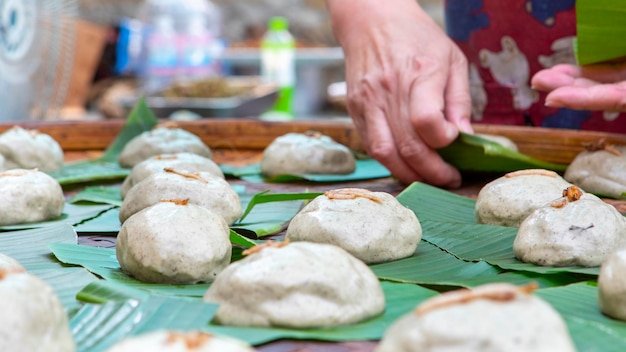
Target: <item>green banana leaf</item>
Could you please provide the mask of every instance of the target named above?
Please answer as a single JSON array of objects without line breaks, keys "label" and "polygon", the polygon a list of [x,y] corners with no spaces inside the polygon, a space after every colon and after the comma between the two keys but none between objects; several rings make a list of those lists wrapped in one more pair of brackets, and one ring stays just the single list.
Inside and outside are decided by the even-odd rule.
[{"label": "green banana leaf", "polygon": [[462,172],[480,172],[485,173],[498,172],[503,173],[526,169],[538,168],[552,170],[556,172],[564,172],[568,165],[564,164],[558,164],[539,160],[509,149],[504,147],[499,144],[476,135],[461,132],[458,138],[451,144],[443,148],[437,150],[442,158]]},{"label": "green banana leaf", "polygon": [[[357,324],[329,329],[297,329],[275,328],[250,328],[200,324],[189,328],[208,331],[216,334],[234,337],[255,345],[275,340],[288,338],[297,339],[310,339],[334,341],[373,340],[380,339],[388,326],[402,315],[411,311],[421,302],[437,294],[436,292],[416,285],[412,285],[383,282],[381,284],[385,295],[386,307],[385,312],[379,316]],[[137,296],[133,296],[133,290],[121,289],[115,286],[109,286],[109,282],[98,282],[88,286],[79,293],[79,297],[87,297],[92,300],[101,301],[131,299],[141,300],[145,296],[141,293]],[[108,331],[99,329],[98,333],[105,335]],[[128,324],[128,321],[120,321],[120,324]],[[152,319],[158,319],[158,314]]]},{"label": "green banana leaf", "polygon": [[[238,185],[232,187],[238,192],[245,212],[236,224],[230,228],[249,237],[258,238],[277,234],[285,228],[287,222],[298,212],[302,205],[302,200],[308,200],[318,195],[317,193],[268,194],[264,192],[255,195],[243,194],[245,187]],[[117,235],[121,225],[119,221],[119,207],[110,209],[87,221],[82,221],[76,228],[77,232],[82,233]],[[96,186],[87,188],[73,197],[70,201],[94,203],[115,204],[121,203],[118,186]]]},{"label": "green banana leaf", "polygon": [[551,304],[564,318],[578,351],[594,351],[611,352],[623,351],[626,344],[626,322],[615,320],[602,314],[597,303],[598,290],[595,283],[581,283],[560,287],[536,290],[536,294]]},{"label": "green banana leaf", "polygon": [[181,331],[187,331],[208,325],[217,309],[216,305],[196,300],[187,299],[178,297],[150,296],[139,300],[113,301],[103,304],[85,304],[70,320],[70,328],[77,345],[77,352],[95,352],[104,351],[123,338],[156,330],[167,329]]},{"label": "green banana leaf", "polygon": [[0,231],[9,231],[48,227],[55,227],[62,224],[76,225],[83,222],[97,217],[113,207],[109,205],[78,205],[66,203],[60,217],[56,219],[46,221],[11,225],[0,226]]},{"label": "green banana leaf", "polygon": [[626,27],[623,25],[626,20],[626,6],[623,1],[605,0],[576,0],[576,13],[577,35],[575,43],[575,51],[578,64],[585,65],[597,63],[626,57],[626,45],[623,39],[626,35]]},{"label": "green banana leaf", "polygon": [[95,281],[96,277],[83,268],[73,267],[65,267],[51,255],[47,243],[53,242],[76,245],[77,241],[77,234],[69,224],[60,224],[43,228],[8,232],[0,234],[0,252],[13,258],[20,262],[28,272],[39,277],[51,286],[68,312],[73,312],[82,306],[75,298],[76,293],[89,283]]},{"label": "green banana leaf", "polygon": [[465,261],[440,248],[425,241],[421,241],[414,256],[386,263],[369,265],[380,280],[427,285],[431,287],[471,287],[483,284],[499,282],[507,282],[520,285],[535,282],[541,287],[550,287],[563,285],[586,280],[589,277],[582,277],[568,273],[542,274],[530,272],[502,270],[483,261]]},{"label": "green banana leaf", "polygon": [[130,169],[123,168],[118,164],[117,159],[126,143],[136,136],[145,131],[151,130],[159,122],[146,104],[143,97],[136,104],[129,115],[123,128],[115,139],[99,159],[74,162],[65,164],[62,169],[56,172],[51,172],[50,175],[58,181],[63,186],[98,181],[110,181],[123,179],[130,173]]},{"label": "green banana leaf", "polygon": [[272,177],[266,177],[261,174],[261,169],[259,164],[254,164],[239,168],[230,166],[230,167],[221,166],[223,172],[228,175],[241,178],[243,180],[254,183],[265,182],[288,183],[286,182],[306,181],[323,183],[334,182],[342,182],[366,180],[389,177],[392,174],[384,166],[374,159],[356,159],[356,170],[349,174],[342,175],[336,174],[305,174],[283,175]]}]

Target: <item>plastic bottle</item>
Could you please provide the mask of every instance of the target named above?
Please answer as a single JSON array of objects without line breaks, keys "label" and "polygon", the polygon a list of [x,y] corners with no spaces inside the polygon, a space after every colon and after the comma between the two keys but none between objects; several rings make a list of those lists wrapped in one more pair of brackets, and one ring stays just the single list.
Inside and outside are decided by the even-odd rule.
[{"label": "plastic bottle", "polygon": [[173,82],[188,79],[201,79],[208,76],[219,74],[218,60],[220,55],[221,41],[218,40],[221,26],[219,9],[210,0],[146,0],[136,16],[142,25],[140,67],[137,71],[143,82],[143,90],[149,94],[162,89]]},{"label": "plastic bottle", "polygon": [[154,26],[146,42],[145,65],[144,90],[148,92],[156,91],[165,87],[173,81],[178,74],[178,54],[177,35],[175,30],[173,18],[166,14],[161,14],[154,19]]},{"label": "plastic bottle", "polygon": [[180,2],[178,10],[179,32],[178,36],[180,49],[180,64],[184,78],[190,80],[196,80],[211,76],[215,76],[220,74],[219,59],[223,50],[223,46],[220,38],[219,40],[221,23],[219,9],[209,1],[205,0],[195,0],[191,1]]},{"label": "plastic bottle", "polygon": [[277,100],[273,108],[262,116],[263,119],[280,120],[290,120],[294,118],[293,113],[293,98],[295,87],[295,40],[288,30],[288,22],[286,18],[277,16],[270,19],[268,23],[268,28],[261,41],[261,75],[263,80],[267,83],[276,84],[279,90]]}]

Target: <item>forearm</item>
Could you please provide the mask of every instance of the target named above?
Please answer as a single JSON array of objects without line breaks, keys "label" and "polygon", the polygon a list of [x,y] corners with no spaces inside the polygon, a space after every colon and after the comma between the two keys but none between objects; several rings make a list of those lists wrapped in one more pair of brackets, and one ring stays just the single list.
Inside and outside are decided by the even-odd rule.
[{"label": "forearm", "polygon": [[389,25],[393,26],[399,14],[403,16],[411,16],[417,21],[431,21],[431,19],[421,8],[416,0],[388,0],[384,2],[377,0],[326,0],[326,5],[330,15],[333,32],[336,38],[342,46],[350,45],[353,43],[358,46],[360,41],[359,38],[368,39],[363,38],[370,28]]}]

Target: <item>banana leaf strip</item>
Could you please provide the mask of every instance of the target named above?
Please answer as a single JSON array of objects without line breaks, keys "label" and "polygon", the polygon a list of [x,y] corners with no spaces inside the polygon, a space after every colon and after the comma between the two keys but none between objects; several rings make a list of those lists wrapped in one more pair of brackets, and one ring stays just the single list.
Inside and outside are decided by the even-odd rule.
[{"label": "banana leaf strip", "polygon": [[410,209],[414,211],[420,221],[432,220],[436,221],[453,223],[476,224],[476,219],[474,213],[476,200],[466,197],[420,182],[415,182],[408,187],[396,197],[398,201]]},{"label": "banana leaf strip", "polygon": [[51,286],[68,312],[72,312],[80,308],[80,303],[76,301],[75,294],[87,284],[98,279],[86,270],[82,268],[64,266],[50,254],[48,243],[55,242],[71,245],[77,245],[77,234],[69,224],[59,224],[43,228],[8,232],[0,234],[0,252],[13,258],[20,262],[28,272],[39,277]]},{"label": "banana leaf strip", "polygon": [[[38,222],[0,226],[0,231],[9,231],[40,228],[49,227],[56,227],[63,224],[75,225],[91,219],[96,218],[113,207],[109,205],[78,205],[66,203],[61,216],[56,219]],[[0,232],[0,237],[3,236]]]},{"label": "banana leaf strip", "polygon": [[568,165],[548,162],[536,159],[504,147],[499,144],[476,135],[461,132],[459,136],[454,142],[447,146],[437,150],[440,155],[443,159],[463,172],[510,172],[525,169],[541,168],[551,170],[558,172],[564,172]]},{"label": "banana leaf strip", "polygon": [[[347,174],[304,174],[282,175],[271,177],[266,177],[261,174],[261,170],[259,164],[253,164],[238,172],[236,169],[226,170],[233,172],[230,176],[238,177],[245,181],[257,183],[262,182],[284,183],[302,181],[306,181],[323,183],[334,182],[342,182],[366,180],[389,177],[391,174],[387,168],[374,159],[365,159],[363,160],[356,160],[356,168],[354,172]],[[252,173],[253,170],[258,170],[258,173]]]},{"label": "banana leaf strip", "polygon": [[583,282],[566,286],[542,289],[537,290],[536,294],[552,305],[564,318],[578,351],[623,351],[626,344],[626,322],[613,319],[602,314],[597,303],[598,289],[595,282]]},{"label": "banana leaf strip", "polygon": [[386,263],[369,265],[375,274],[382,280],[397,282],[419,284],[435,287],[445,286],[450,287],[471,287],[482,284],[500,282],[508,282],[514,284],[526,284],[530,282],[537,282],[540,287],[552,287],[585,280],[589,278],[568,273],[546,274],[540,274],[532,272],[508,271],[500,269],[483,261],[472,262],[463,260],[428,242],[422,240],[414,256]]},{"label": "banana leaf strip", "polygon": [[626,6],[622,1],[606,0],[576,0],[576,22],[577,36],[575,40],[575,52],[578,64],[585,65],[599,63],[619,59],[626,57],[626,44],[623,39],[626,37],[626,29],[623,24],[626,20]]},{"label": "banana leaf strip", "polygon": [[56,172],[51,172],[50,175],[58,181],[63,186],[98,181],[109,181],[122,179],[130,173],[130,169],[123,168],[118,164],[117,159],[122,150],[128,141],[145,131],[149,131],[159,122],[145,103],[145,99],[141,98],[134,107],[130,113],[126,121],[124,126],[116,138],[100,158],[93,160],[81,161],[65,164],[62,169]]},{"label": "banana leaf strip", "polygon": [[168,329],[178,331],[187,331],[207,325],[215,313],[217,306],[209,303],[185,298],[160,296],[156,295],[140,300],[112,301],[104,304],[85,304],[70,320],[70,328],[77,345],[77,352],[95,352],[104,351],[109,347],[126,337],[163,329]]}]

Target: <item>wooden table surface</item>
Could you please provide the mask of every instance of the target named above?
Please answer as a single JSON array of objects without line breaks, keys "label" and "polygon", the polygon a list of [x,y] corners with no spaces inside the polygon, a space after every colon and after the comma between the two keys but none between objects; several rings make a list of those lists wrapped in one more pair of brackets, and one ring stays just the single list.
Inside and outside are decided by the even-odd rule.
[{"label": "wooden table surface", "polygon": [[[180,122],[179,126],[197,135],[214,150],[214,158],[216,162],[236,165],[245,165],[259,161],[262,151],[274,138],[289,132],[302,132],[313,129],[328,135],[357,151],[363,151],[363,147],[352,123],[348,120],[331,121],[317,120],[273,123],[249,119],[206,119],[200,121]],[[568,163],[582,150],[584,144],[602,139],[615,144],[626,144],[626,136],[607,133],[505,126],[475,125],[476,132],[504,135],[516,142],[521,152],[542,160],[560,163]],[[65,152],[66,161],[72,161],[96,158],[115,138],[123,126],[123,121],[99,121],[95,122],[35,122],[19,123],[26,128],[34,128],[44,133],[48,133],[60,143]],[[276,193],[281,192],[323,191],[341,187],[359,187],[377,191],[382,191],[397,195],[406,187],[392,177],[373,180],[327,184],[304,182],[284,184],[270,183],[250,183],[236,179],[228,179],[234,184],[244,184],[249,193],[254,193],[269,189]],[[342,342],[338,343],[307,341],[274,341],[256,348],[261,351],[273,352],[286,351],[334,351],[338,352],[353,351],[374,351],[377,341]],[[471,197],[475,197],[479,190],[489,179],[465,179],[462,187],[453,191],[459,194]],[[114,238],[102,238],[90,236],[80,237],[80,244],[110,247],[114,245]],[[626,207],[622,201],[611,201],[623,214]],[[9,128],[14,124],[0,124],[0,132]]]}]

